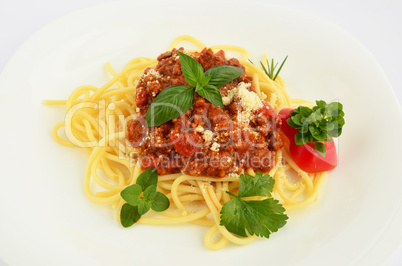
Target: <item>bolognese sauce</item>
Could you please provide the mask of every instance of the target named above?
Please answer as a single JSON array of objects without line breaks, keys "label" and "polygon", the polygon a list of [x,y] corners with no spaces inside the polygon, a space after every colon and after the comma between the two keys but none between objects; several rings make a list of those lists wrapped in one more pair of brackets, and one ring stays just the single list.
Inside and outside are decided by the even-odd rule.
[{"label": "bolognese sauce", "polygon": [[[200,52],[189,53],[180,48],[161,54],[158,58],[158,63],[155,68],[147,68],[138,83],[136,90],[136,104],[139,114],[136,119],[128,124],[128,138],[132,146],[140,151],[139,161],[143,169],[156,168],[159,174],[177,173],[181,171],[189,175],[200,176],[222,177],[240,173],[244,169],[252,169],[265,172],[272,168],[275,164],[275,154],[282,146],[282,141],[277,128],[280,120],[274,110],[264,101],[259,98],[252,84],[253,78],[245,74],[245,69],[236,58],[226,59],[224,51],[221,50],[215,53],[210,49],[205,48]],[[243,75],[222,87],[220,90],[225,108],[221,108],[212,104],[194,92],[193,107],[173,120],[156,127],[147,127],[145,117],[149,107],[158,94],[165,89],[174,85],[189,85],[185,80],[181,67],[178,51],[184,52],[191,56],[201,64],[205,71],[214,66],[225,65],[238,67],[243,69]]]}]

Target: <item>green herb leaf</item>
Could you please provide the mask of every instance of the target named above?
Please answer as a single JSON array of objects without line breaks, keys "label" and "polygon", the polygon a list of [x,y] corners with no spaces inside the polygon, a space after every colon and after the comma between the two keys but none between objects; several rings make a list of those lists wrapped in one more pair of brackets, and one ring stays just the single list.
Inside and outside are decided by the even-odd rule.
[{"label": "green herb leaf", "polygon": [[290,118],[286,120],[289,126],[300,130],[295,135],[295,143],[298,145],[303,145],[310,142],[314,142],[316,151],[321,155],[325,157],[326,151],[325,144],[321,141],[331,141],[331,137],[337,137],[341,135],[343,125],[345,124],[343,108],[342,104],[338,102],[333,102],[328,104],[324,101],[320,100],[315,102],[317,105],[312,108],[301,106],[297,108],[290,114]]},{"label": "green herb leaf", "polygon": [[271,195],[274,184],[274,179],[268,175],[262,175],[262,173],[256,173],[255,177],[246,174],[239,176],[239,195],[237,196],[227,192],[229,194],[235,197],[224,204],[221,210],[221,218],[220,225],[226,226],[227,230],[240,236],[255,235],[268,238],[272,232],[275,232],[286,224],[288,217],[284,212],[285,210],[279,202],[279,201],[272,198],[265,199],[260,201],[250,201],[244,200],[240,197],[263,196]]},{"label": "green herb leaf", "polygon": [[178,52],[180,58],[181,68],[183,72],[183,74],[186,80],[189,84],[190,86],[195,87],[197,83],[198,82],[202,80],[203,76],[204,70],[201,64],[196,61],[195,59],[188,55],[181,52]]},{"label": "green herb leaf", "polygon": [[150,202],[143,199],[139,201],[138,208],[138,213],[141,215],[143,215],[148,212],[151,206],[151,203]]},{"label": "green herb leaf", "polygon": [[165,210],[169,208],[170,204],[169,200],[163,193],[159,192],[157,192],[155,197],[151,202],[151,206],[152,210],[159,212],[165,211]]},{"label": "green herb leaf", "polygon": [[172,86],[165,89],[157,95],[154,101],[150,106],[147,112],[146,117],[146,122],[148,127],[158,126],[175,118],[179,116],[185,112],[192,107],[194,98],[193,93],[193,88],[186,86],[178,85],[176,86]]},{"label": "green herb leaf", "polygon": [[273,79],[275,82],[275,80],[279,74],[282,68],[288,57],[287,55],[284,60],[280,66],[277,72],[276,73],[276,74]]},{"label": "green herb leaf", "polygon": [[156,188],[157,190],[157,186],[156,185],[152,185],[148,187],[144,192],[144,200],[148,201],[152,201],[155,197],[157,193]]},{"label": "green herb leaf", "polygon": [[268,238],[272,232],[276,232],[277,230],[285,225],[288,218],[284,213],[285,209],[280,205],[278,200],[270,198],[260,201],[246,201],[239,198],[233,198],[233,199],[225,203],[221,211],[221,220],[220,224],[225,226],[229,231],[243,237],[247,237],[247,235],[255,235]]},{"label": "green herb leaf", "polygon": [[266,62],[267,66],[266,68],[263,63],[260,60],[260,63],[265,73],[271,80],[275,81],[288,57],[289,56],[286,56],[276,73],[275,75],[275,70],[278,64],[277,62],[275,65],[273,57],[270,64],[267,58]]},{"label": "green herb leaf", "polygon": [[196,91],[199,95],[207,100],[213,104],[219,107],[224,108],[224,106],[221,94],[218,88],[212,85],[206,85],[205,87],[199,86],[197,86]]},{"label": "green herb leaf", "polygon": [[140,196],[142,191],[142,189],[141,185],[135,184],[132,185],[127,187],[123,190],[120,193],[123,199],[129,204],[133,206],[137,206],[140,200]]},{"label": "green herb leaf", "polygon": [[136,184],[140,185],[142,189],[142,191],[145,191],[149,186],[156,185],[158,181],[158,179],[157,170],[154,168],[150,168],[146,170],[139,175],[136,181]]},{"label": "green herb leaf", "polygon": [[120,214],[120,219],[122,226],[126,228],[131,226],[138,221],[141,217],[141,216],[138,211],[138,207],[136,206],[131,206],[131,205],[127,203],[122,206]]},{"label": "green herb leaf", "polygon": [[262,196],[270,196],[274,186],[275,180],[269,175],[268,174],[264,175],[260,172],[257,172],[254,178],[253,176],[252,176],[248,174],[242,174],[240,178],[239,179],[239,197]]},{"label": "green herb leaf", "polygon": [[211,76],[206,76],[202,78],[197,84],[198,85],[199,83],[202,87],[208,85],[209,81],[211,80]]},{"label": "green herb leaf", "polygon": [[326,151],[326,146],[321,142],[315,142],[315,148],[318,153],[324,157],[325,157]]},{"label": "green herb leaf", "polygon": [[297,129],[299,129],[302,127],[299,125],[294,123],[292,119],[292,117],[286,120],[286,122],[291,126]]},{"label": "green herb leaf", "polygon": [[211,77],[209,83],[209,84],[214,86],[218,89],[219,89],[228,83],[239,77],[243,74],[243,70],[241,68],[237,67],[230,66],[226,66],[220,65],[222,66],[215,66],[210,68],[206,71],[204,75],[207,77],[209,76]]},{"label": "green herb leaf", "polygon": [[[157,191],[157,187],[158,177],[156,169],[150,168],[141,173],[136,180],[136,184],[129,186],[122,191],[121,196],[128,202],[123,205],[120,214],[121,223],[124,227],[128,227],[132,225],[138,221],[142,215],[148,212],[151,208],[155,211],[160,212],[166,210],[170,205],[169,199],[163,194]],[[143,197],[140,196],[143,191]]]},{"label": "green herb leaf", "polygon": [[150,106],[146,115],[146,122],[148,127],[160,126],[160,125],[173,119],[181,115],[192,107],[194,98],[194,87],[196,87],[196,91],[202,97],[219,107],[224,108],[219,88],[243,74],[243,69],[231,66],[218,66],[210,68],[205,74],[201,64],[197,62],[194,58],[181,52],[178,52],[180,58],[181,68],[186,81],[191,86],[185,86],[179,85],[168,87],[158,94],[154,101]]},{"label": "green herb leaf", "polygon": [[302,121],[301,121],[303,117],[301,116],[303,115],[297,114],[296,115],[291,117],[292,122],[298,126],[302,127],[301,126],[303,125]]}]

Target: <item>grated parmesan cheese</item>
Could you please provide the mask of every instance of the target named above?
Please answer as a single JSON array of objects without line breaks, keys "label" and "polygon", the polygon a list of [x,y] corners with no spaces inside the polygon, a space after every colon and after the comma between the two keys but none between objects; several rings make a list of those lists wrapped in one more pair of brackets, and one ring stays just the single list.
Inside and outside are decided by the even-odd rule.
[{"label": "grated parmesan cheese", "polygon": [[216,151],[219,151],[220,144],[219,144],[216,142],[214,142],[211,147],[210,150],[218,152]]},{"label": "grated parmesan cheese", "polygon": [[204,130],[205,129],[201,126],[197,126],[195,129],[196,132],[203,132]]},{"label": "grated parmesan cheese", "polygon": [[228,91],[226,96],[222,98],[224,105],[229,105],[234,99],[238,99],[242,107],[242,111],[239,111],[237,118],[238,122],[241,123],[249,122],[249,118],[251,117],[251,112],[259,109],[263,107],[261,100],[256,93],[248,90],[247,88],[251,86],[251,83],[240,82],[236,87],[229,91]]},{"label": "grated parmesan cheese", "polygon": [[204,131],[203,135],[203,139],[207,142],[211,142],[212,140],[213,135],[212,131],[208,130]]},{"label": "grated parmesan cheese", "polygon": [[235,179],[239,177],[239,174],[235,173],[231,173],[227,176],[230,178],[231,178]]},{"label": "grated parmesan cheese", "polygon": [[145,74],[144,73],[143,78],[151,76],[152,77],[155,79],[161,78],[161,76],[159,72],[155,71],[155,69],[150,69],[147,74]]}]

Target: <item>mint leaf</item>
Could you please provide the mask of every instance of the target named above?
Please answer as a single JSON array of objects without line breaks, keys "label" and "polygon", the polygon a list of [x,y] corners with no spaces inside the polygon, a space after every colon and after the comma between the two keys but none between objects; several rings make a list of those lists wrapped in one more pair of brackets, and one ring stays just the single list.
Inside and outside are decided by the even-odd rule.
[{"label": "mint leaf", "polygon": [[222,66],[215,66],[210,68],[205,72],[204,76],[208,77],[209,75],[211,78],[208,84],[212,85],[219,89],[228,83],[239,77],[243,74],[243,70],[241,68],[232,66],[226,66],[220,65]]},{"label": "mint leaf", "polygon": [[275,180],[268,174],[264,175],[258,171],[254,177],[248,174],[242,174],[239,178],[239,194],[238,192],[239,197],[264,196],[263,197],[267,196],[271,196],[272,191],[275,183]]},{"label": "mint leaf", "polygon": [[140,185],[142,189],[142,191],[145,191],[149,186],[156,185],[158,181],[158,177],[157,170],[154,168],[150,168],[146,170],[139,175],[136,181],[136,184]]},{"label": "mint leaf", "polygon": [[218,88],[212,85],[207,85],[203,87],[197,85],[196,92],[202,97],[204,98],[213,104],[219,107],[224,108],[224,105],[222,100],[222,96]]},{"label": "mint leaf", "polygon": [[245,201],[236,197],[224,204],[221,211],[221,220],[220,224],[225,226],[227,230],[240,236],[246,237],[248,235],[255,235],[268,238],[272,232],[276,232],[277,230],[285,225],[288,218],[284,213],[285,209],[279,204],[279,201],[270,198],[260,201]]},{"label": "mint leaf", "polygon": [[131,206],[131,205],[127,203],[122,206],[120,214],[120,219],[122,226],[126,228],[131,226],[138,221],[141,217],[141,216],[138,211],[138,207],[136,206]]},{"label": "mint leaf", "polygon": [[193,58],[192,57],[181,52],[178,52],[180,58],[181,68],[184,76],[186,80],[189,84],[190,86],[195,87],[197,83],[198,82],[202,80],[203,76],[204,70],[200,63],[199,63]]},{"label": "mint leaf", "polygon": [[169,200],[164,194],[160,192],[156,192],[156,196],[155,197],[151,202],[151,209],[157,212],[161,212],[169,208],[170,204]]},{"label": "mint leaf", "polygon": [[146,116],[146,122],[148,127],[158,126],[175,118],[179,116],[185,112],[192,107],[194,98],[193,93],[193,88],[188,86],[176,85],[167,88],[160,92],[148,109]]},{"label": "mint leaf", "polygon": [[120,192],[122,198],[129,204],[133,206],[137,206],[139,202],[142,189],[141,185],[135,184],[132,185],[127,187],[123,190]]}]

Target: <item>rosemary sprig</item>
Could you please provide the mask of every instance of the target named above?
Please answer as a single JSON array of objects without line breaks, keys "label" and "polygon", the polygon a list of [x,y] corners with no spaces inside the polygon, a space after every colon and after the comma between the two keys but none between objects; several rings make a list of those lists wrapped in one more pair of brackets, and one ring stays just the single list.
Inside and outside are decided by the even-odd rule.
[{"label": "rosemary sprig", "polygon": [[275,81],[288,57],[287,55],[281,64],[279,68],[275,73],[276,68],[278,65],[278,63],[275,64],[274,61],[273,57],[270,64],[267,58],[266,62],[267,66],[266,68],[263,63],[260,60],[260,63],[264,71],[268,77],[274,81]]}]

